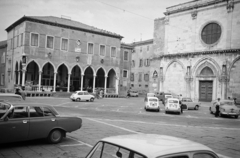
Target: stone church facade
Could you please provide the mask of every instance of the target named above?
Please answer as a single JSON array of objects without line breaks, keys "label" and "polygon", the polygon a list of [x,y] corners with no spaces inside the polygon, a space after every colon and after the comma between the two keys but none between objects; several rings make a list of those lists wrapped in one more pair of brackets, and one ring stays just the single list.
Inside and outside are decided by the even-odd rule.
[{"label": "stone church facade", "polygon": [[[181,94],[185,97],[190,97],[195,100],[204,101],[211,101],[218,98],[239,97],[240,95],[240,21],[240,0],[199,0],[173,6],[166,9],[165,17],[154,20],[154,31],[153,54],[151,61],[151,66],[150,71],[151,75],[150,80],[150,91],[169,92],[179,95]],[[153,75],[154,71],[158,74]],[[156,89],[156,84],[158,88]]]}]

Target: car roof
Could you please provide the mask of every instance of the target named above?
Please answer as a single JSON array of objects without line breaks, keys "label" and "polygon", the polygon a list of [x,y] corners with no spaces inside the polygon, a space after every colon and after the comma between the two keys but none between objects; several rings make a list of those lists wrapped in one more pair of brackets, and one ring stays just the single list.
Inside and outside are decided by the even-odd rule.
[{"label": "car roof", "polygon": [[158,98],[156,97],[151,97],[153,96],[149,97],[146,98],[150,99],[157,99],[158,101]]},{"label": "car roof", "polygon": [[179,101],[179,99],[177,98],[168,98],[168,100],[175,100]]},{"label": "car roof", "polygon": [[102,141],[107,142],[121,146],[140,153],[148,157],[155,157],[170,154],[184,152],[194,151],[199,150],[204,150],[211,151],[213,150],[204,145],[188,140],[180,138],[170,136],[153,134],[133,134],[131,135],[127,135],[115,136],[102,139]]}]

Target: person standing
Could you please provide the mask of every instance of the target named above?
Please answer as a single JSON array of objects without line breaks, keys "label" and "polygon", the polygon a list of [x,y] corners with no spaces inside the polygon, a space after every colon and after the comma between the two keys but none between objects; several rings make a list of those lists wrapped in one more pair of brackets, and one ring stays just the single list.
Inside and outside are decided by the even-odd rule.
[{"label": "person standing", "polygon": [[182,94],[180,94],[179,97],[179,102],[181,110],[181,113],[183,113],[183,109],[182,100]]},{"label": "person standing", "polygon": [[216,108],[215,117],[218,117],[220,112],[220,98],[218,98],[216,104]]}]

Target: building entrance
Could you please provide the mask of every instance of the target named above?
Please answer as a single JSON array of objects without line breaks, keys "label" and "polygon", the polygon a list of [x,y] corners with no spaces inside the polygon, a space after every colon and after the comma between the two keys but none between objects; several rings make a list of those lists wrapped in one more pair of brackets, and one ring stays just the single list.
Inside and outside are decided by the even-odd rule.
[{"label": "building entrance", "polygon": [[200,94],[199,99],[199,101],[211,102],[212,101],[213,85],[213,81],[199,81],[199,96]]}]

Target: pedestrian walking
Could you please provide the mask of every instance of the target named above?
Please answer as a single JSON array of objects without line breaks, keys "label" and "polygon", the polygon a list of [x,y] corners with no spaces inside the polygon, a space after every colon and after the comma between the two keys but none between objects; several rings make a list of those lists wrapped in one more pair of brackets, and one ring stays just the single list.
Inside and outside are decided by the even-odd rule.
[{"label": "pedestrian walking", "polygon": [[183,109],[182,98],[182,94],[180,94],[179,97],[179,102],[181,110],[181,113],[183,113]]},{"label": "pedestrian walking", "polygon": [[220,112],[220,98],[218,98],[216,104],[216,108],[215,117],[218,117]]},{"label": "pedestrian walking", "polygon": [[127,93],[127,98],[131,97],[130,96],[130,90],[128,90]]}]

